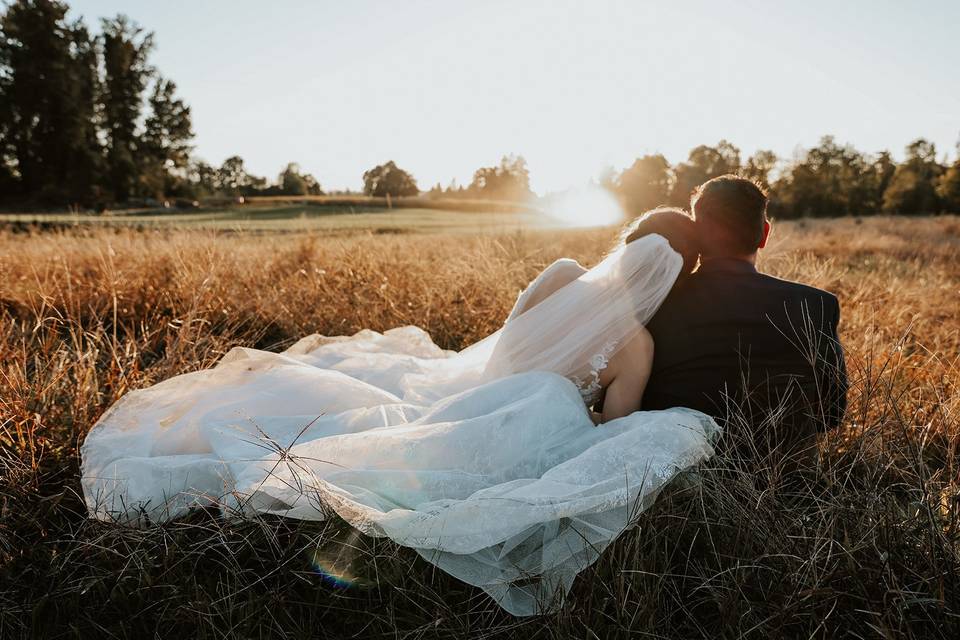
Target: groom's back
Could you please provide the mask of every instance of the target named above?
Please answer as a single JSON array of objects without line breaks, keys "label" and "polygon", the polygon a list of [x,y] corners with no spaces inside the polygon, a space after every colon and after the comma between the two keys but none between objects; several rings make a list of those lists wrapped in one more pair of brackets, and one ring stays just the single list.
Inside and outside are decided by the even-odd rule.
[{"label": "groom's back", "polygon": [[845,411],[846,375],[836,330],[840,311],[836,297],[822,290],[758,273],[751,263],[735,259],[713,259],[677,285],[648,326],[656,344],[652,374],[643,399],[643,409],[658,409],[677,406],[695,408],[725,421],[749,411],[756,421],[758,412],[778,408],[791,424],[803,424],[802,431],[834,427]]},{"label": "groom's back", "polygon": [[758,251],[764,247],[771,227],[766,219],[767,195],[759,185],[746,179],[730,175],[711,179],[696,189],[690,200],[703,262],[700,270],[678,283],[648,326],[655,342],[653,369],[642,403],[647,410],[683,405],[708,413],[730,428],[745,428],[775,446],[806,443],[813,432],[838,425],[846,406],[846,372],[837,335],[839,304],[832,294],[802,284],[781,280],[757,272],[754,265]]}]

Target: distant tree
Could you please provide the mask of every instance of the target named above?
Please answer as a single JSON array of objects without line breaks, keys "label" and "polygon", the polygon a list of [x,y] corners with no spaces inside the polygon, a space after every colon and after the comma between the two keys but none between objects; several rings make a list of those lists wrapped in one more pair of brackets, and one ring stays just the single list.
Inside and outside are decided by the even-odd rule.
[{"label": "distant tree", "polygon": [[193,160],[188,165],[186,169],[186,181],[189,186],[188,193],[183,194],[186,196],[195,197],[201,197],[215,195],[219,190],[218,170],[209,164],[201,160]]},{"label": "distant tree", "polygon": [[888,151],[882,151],[874,156],[861,156],[863,163],[861,167],[858,160],[854,170],[849,172],[844,176],[847,202],[846,213],[853,215],[869,215],[881,212],[883,203],[883,195],[891,179],[896,167]]},{"label": "distant tree", "polygon": [[176,86],[172,81],[158,78],[149,101],[150,113],[145,122],[138,159],[143,165],[141,172],[144,194],[159,197],[176,188],[175,182],[183,179],[182,173],[187,166],[191,149],[190,142],[193,136],[190,109],[183,101],[175,96]]},{"label": "distant tree", "polygon": [[248,185],[240,191],[244,196],[267,195],[271,187],[269,186],[266,178],[260,176],[250,175]]},{"label": "distant tree", "polygon": [[621,196],[626,212],[630,215],[637,215],[648,209],[667,203],[671,192],[672,180],[669,163],[662,154],[643,156],[635,160],[633,164],[622,172],[616,181],[615,191]]},{"label": "distant tree", "polygon": [[776,166],[778,159],[775,153],[769,150],[757,150],[747,161],[740,172],[742,176],[754,180],[762,185],[766,188],[770,188],[770,174]]},{"label": "distant tree", "polygon": [[223,162],[220,168],[216,170],[215,185],[216,190],[227,195],[241,195],[252,184],[252,178],[247,172],[245,168],[244,161],[240,156],[235,155],[228,158]]},{"label": "distant tree", "polygon": [[937,193],[941,200],[943,209],[955,213],[960,213],[960,143],[957,146],[957,157],[955,161],[943,174],[938,182]]},{"label": "distant tree", "polygon": [[66,22],[67,4],[50,0],[19,0],[6,6],[0,20],[0,154],[5,192],[20,189],[24,193],[52,199],[88,199],[92,197],[100,164],[101,150],[96,131],[96,103],[98,92],[96,44],[81,21]]},{"label": "distant tree", "polygon": [[311,174],[301,174],[301,178],[303,179],[308,195],[314,195],[318,196],[324,193],[317,179]]},{"label": "distant tree", "polygon": [[883,210],[892,213],[915,214],[937,212],[940,207],[937,185],[944,170],[937,161],[935,145],[921,137],[906,147],[906,158],[896,169],[883,195]]},{"label": "distant tree", "polygon": [[715,147],[701,145],[690,151],[687,161],[679,164],[674,169],[675,177],[671,194],[670,201],[677,206],[688,206],[691,193],[697,186],[714,177],[727,174],[738,173],[741,164],[740,151],[737,147],[725,140],[721,140]]},{"label": "distant tree", "polygon": [[872,167],[876,183],[876,210],[882,209],[883,196],[896,170],[896,165],[889,151],[880,151],[873,161]]},{"label": "distant tree", "polygon": [[775,194],[772,212],[783,217],[810,216],[832,216],[871,213],[875,211],[877,189],[874,172],[868,159],[850,145],[839,145],[833,136],[824,136],[818,145],[800,154],[783,173],[773,186]]},{"label": "distant tree", "polygon": [[401,169],[392,160],[377,166],[363,173],[364,193],[369,196],[382,197],[389,196],[393,197],[414,196],[418,194],[419,190],[415,180],[411,174]]},{"label": "distant tree", "polygon": [[279,177],[278,182],[281,194],[286,195],[322,195],[322,191],[318,182],[312,175],[302,173],[300,167],[297,163],[289,163]]},{"label": "distant tree", "polygon": [[617,193],[617,185],[618,175],[615,167],[608,165],[603,168],[598,175],[597,181],[600,188],[613,193]]},{"label": "distant tree", "polygon": [[307,189],[306,184],[295,165],[291,163],[281,174],[279,178],[279,184],[281,192],[285,195],[307,195]]},{"label": "distant tree", "polygon": [[504,156],[498,166],[481,168],[475,172],[471,183],[467,190],[472,196],[487,199],[520,201],[525,200],[532,196],[529,184],[529,172],[525,159],[521,156]]},{"label": "distant tree", "polygon": [[113,19],[102,21],[104,66],[104,87],[103,100],[104,118],[107,134],[107,158],[109,169],[110,185],[116,199],[124,201],[133,193],[138,173],[138,156],[139,146],[138,129],[143,103],[143,95],[153,71],[148,62],[148,56],[153,47],[153,34],[145,32],[125,16],[120,15]]}]

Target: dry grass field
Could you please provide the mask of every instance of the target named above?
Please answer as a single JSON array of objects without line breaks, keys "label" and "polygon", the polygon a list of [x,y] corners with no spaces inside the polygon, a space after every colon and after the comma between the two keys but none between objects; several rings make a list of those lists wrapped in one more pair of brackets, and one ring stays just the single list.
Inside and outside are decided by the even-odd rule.
[{"label": "dry grass field", "polygon": [[176,230],[80,229],[51,233],[0,233],[0,637],[157,637],[624,638],[629,637],[960,638],[960,218],[823,219],[777,224],[762,269],[837,292],[843,309],[841,330],[851,375],[850,410],[841,429],[822,438],[820,464],[787,475],[774,458],[745,466],[729,446],[703,470],[700,484],[666,493],[597,563],[579,577],[566,608],[556,616],[516,620],[501,612],[484,594],[432,568],[414,553],[386,541],[358,538],[341,522],[305,523],[280,519],[224,520],[207,513],[147,530],[131,530],[86,520],[78,479],[78,444],[103,411],[127,391],[212,364],[236,344],[276,350],[309,333],[339,334],[419,324],[444,348],[461,348],[499,327],[520,288],[559,255],[592,263],[612,244],[613,230],[448,234],[250,234]]}]

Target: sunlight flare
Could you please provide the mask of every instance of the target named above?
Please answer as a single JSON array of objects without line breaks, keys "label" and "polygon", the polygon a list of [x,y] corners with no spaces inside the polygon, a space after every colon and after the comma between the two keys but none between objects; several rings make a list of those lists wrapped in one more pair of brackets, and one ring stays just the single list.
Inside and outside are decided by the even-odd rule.
[{"label": "sunlight flare", "polygon": [[589,186],[570,190],[545,199],[542,209],[548,220],[548,225],[569,228],[603,227],[618,224],[624,220],[624,211],[616,197],[609,191],[596,186]]}]

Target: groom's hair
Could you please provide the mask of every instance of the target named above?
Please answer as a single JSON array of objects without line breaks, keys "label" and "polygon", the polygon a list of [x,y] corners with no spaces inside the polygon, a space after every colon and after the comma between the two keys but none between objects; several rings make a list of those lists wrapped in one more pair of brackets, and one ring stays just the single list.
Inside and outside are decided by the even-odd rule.
[{"label": "groom's hair", "polygon": [[729,174],[711,179],[698,187],[691,196],[691,204],[701,241],[701,252],[706,257],[716,257],[746,255],[754,253],[762,242],[768,197],[766,192],[756,181]]}]

